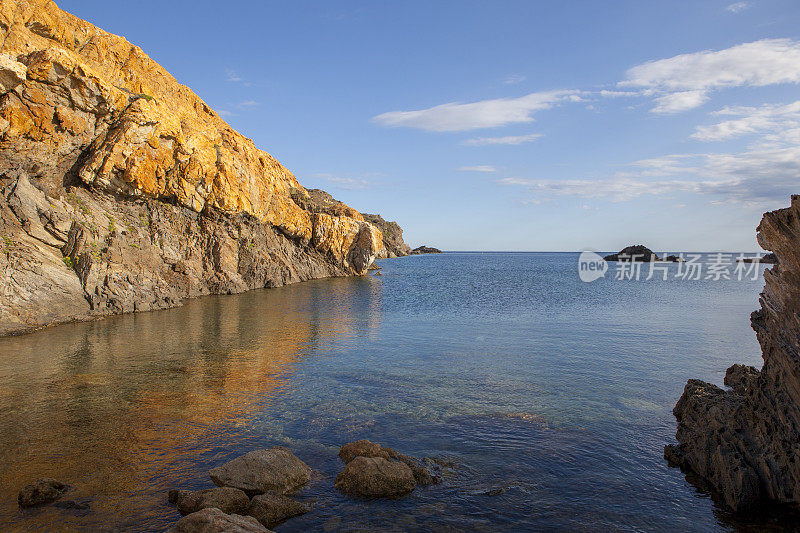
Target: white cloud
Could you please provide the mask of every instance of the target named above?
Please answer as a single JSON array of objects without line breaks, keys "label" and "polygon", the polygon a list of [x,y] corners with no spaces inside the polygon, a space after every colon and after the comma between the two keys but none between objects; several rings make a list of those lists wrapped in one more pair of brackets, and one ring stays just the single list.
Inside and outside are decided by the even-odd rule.
[{"label": "white cloud", "polygon": [[504,80],[503,81],[504,84],[511,85],[519,83],[526,80],[526,77],[522,75],[515,74],[508,77]]},{"label": "white cloud", "polygon": [[728,116],[739,117],[707,126],[699,126],[691,137],[695,139],[708,142],[725,140],[745,135],[763,132],[768,133],[761,141],[775,145],[783,139],[794,145],[796,133],[800,128],[800,101],[785,105],[773,105],[769,104],[758,107],[727,107],[713,114],[720,116]]},{"label": "white cloud", "polygon": [[503,145],[518,145],[532,142],[542,137],[543,134],[536,133],[519,136],[489,137],[483,137],[466,140],[462,142],[463,145],[472,146]]},{"label": "white cloud", "polygon": [[749,86],[763,86],[782,83],[800,83],[800,43],[789,39],[765,39],[717,51],[704,51],[680,55],[666,59],[651,61],[627,70],[627,80],[620,82],[620,86],[629,86],[662,89],[671,91],[690,90],[705,90],[722,87]]},{"label": "white cloud", "polygon": [[747,2],[739,1],[741,2],[736,2],[729,5],[725,9],[732,13],[738,13],[750,7],[750,6]]},{"label": "white cloud", "polygon": [[656,98],[656,106],[650,111],[656,113],[675,113],[695,108],[700,106],[709,99],[705,91],[699,90],[697,91],[682,91],[669,94]]},{"label": "white cloud", "polygon": [[497,169],[495,167],[488,165],[478,165],[474,166],[463,166],[458,168],[457,170],[460,171],[483,172],[496,172]]},{"label": "white cloud", "polygon": [[320,173],[318,174],[313,174],[312,177],[327,181],[336,185],[341,189],[350,190],[365,189],[370,187],[374,184],[370,180],[364,177],[353,177],[341,176],[325,173]]},{"label": "white cloud", "polygon": [[[522,186],[534,193],[536,201],[544,201],[548,198],[562,196],[590,199],[605,199],[615,202],[629,201],[644,196],[660,196],[684,193],[707,196],[717,203],[736,203],[744,206],[764,208],[780,205],[793,193],[797,192],[797,177],[800,173],[800,146],[767,150],[757,149],[735,154],[728,153],[672,155],[633,163],[630,171],[621,172],[604,179],[537,180],[514,178],[499,179],[500,184]],[[677,179],[676,174],[685,176]]]},{"label": "white cloud", "polygon": [[548,109],[565,101],[581,101],[580,92],[573,90],[557,90],[533,93],[517,98],[512,98],[485,100],[471,103],[448,103],[421,110],[388,112],[374,117],[373,121],[386,126],[416,128],[431,131],[463,131],[501,126],[516,123],[524,123],[533,121],[532,114],[537,111]]},{"label": "white cloud", "polygon": [[618,84],[622,87],[642,87],[645,93],[656,96],[656,106],[652,111],[660,113],[672,113],[695,108],[708,100],[708,91],[728,87],[749,86],[758,87],[776,84],[800,84],[800,42],[789,39],[765,39],[717,51],[704,51],[679,55],[670,58],[652,61],[633,67],[627,71],[627,79]]}]

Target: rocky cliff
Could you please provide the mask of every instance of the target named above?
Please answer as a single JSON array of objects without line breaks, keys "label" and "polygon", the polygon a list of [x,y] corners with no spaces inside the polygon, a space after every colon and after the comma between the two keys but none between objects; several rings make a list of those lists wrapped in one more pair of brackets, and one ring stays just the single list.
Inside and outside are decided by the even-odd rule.
[{"label": "rocky cliff", "polygon": [[383,242],[385,251],[382,257],[401,257],[411,255],[412,251],[411,247],[404,242],[402,229],[397,222],[384,220],[380,215],[372,214],[363,214],[364,218],[381,230],[383,237]]},{"label": "rocky cliff", "polygon": [[285,167],[226,124],[209,106],[135,46],[65,12],[48,0],[1,0],[0,11],[0,236],[0,335],[49,324],[106,314],[171,307],[194,295],[237,292],[327,276],[364,274],[375,257],[383,253],[382,233],[345,204],[308,209],[308,193]]},{"label": "rocky cliff", "polygon": [[760,298],[760,309],[751,314],[751,323],[762,349],[764,362],[761,370],[736,364],[727,370],[725,381],[728,390],[697,380],[690,380],[674,410],[678,422],[677,445],[667,445],[664,456],[673,464],[698,474],[716,490],[728,506],[735,510],[745,510],[764,500],[800,504],[800,196],[792,196],[791,207],[765,214],[758,228],[758,242],[763,248],[774,252],[779,262],[765,273],[765,286]]}]

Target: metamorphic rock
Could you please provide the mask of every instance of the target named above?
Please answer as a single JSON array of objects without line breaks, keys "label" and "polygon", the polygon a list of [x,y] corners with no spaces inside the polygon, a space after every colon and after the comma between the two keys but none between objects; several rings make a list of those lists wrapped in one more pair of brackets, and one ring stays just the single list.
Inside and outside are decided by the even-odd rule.
[{"label": "metamorphic rock", "polygon": [[0,309],[0,335],[24,331],[50,324],[111,314],[179,306],[186,298],[213,293],[233,293],[324,277],[365,274],[374,259],[385,254],[382,233],[355,210],[340,203],[308,209],[308,193],[285,167],[229,126],[208,105],[135,46],[65,12],[48,0],[0,0]]},{"label": "metamorphic rock", "polygon": [[751,314],[751,323],[762,349],[764,363],[761,371],[749,366],[735,365],[728,369],[725,378],[726,390],[699,380],[690,380],[674,410],[678,423],[677,438],[679,444],[665,446],[665,457],[671,464],[697,474],[710,485],[728,507],[736,511],[745,511],[764,501],[800,504],[800,196],[792,196],[791,207],[766,213],[758,228],[758,241],[762,248],[773,251],[779,262],[764,273],[765,285],[760,297],[760,309]]}]

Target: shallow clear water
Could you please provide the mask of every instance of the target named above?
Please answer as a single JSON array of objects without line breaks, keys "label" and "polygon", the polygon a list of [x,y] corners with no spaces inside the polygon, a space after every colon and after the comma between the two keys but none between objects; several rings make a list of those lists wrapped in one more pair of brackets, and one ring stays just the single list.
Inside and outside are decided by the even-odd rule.
[{"label": "shallow clear water", "polygon": [[[748,320],[764,281],[615,281],[609,277],[589,284],[578,281],[577,254],[456,253],[381,261],[384,276],[324,280],[234,296],[198,298],[182,308],[62,326],[0,342],[0,530],[161,530],[180,517],[165,501],[168,488],[211,488],[208,469],[255,448],[286,445],[316,470],[314,480],[298,494],[313,510],[276,528],[280,532],[314,530],[589,530],[706,531],[744,528],[663,461],[663,444],[673,442],[676,423],[670,412],[689,377],[721,383],[726,367],[736,362],[761,366],[760,352]],[[337,457],[338,445],[366,437],[410,454],[454,461],[443,482],[396,501],[352,501],[331,488],[342,465]],[[19,511],[15,496],[21,486],[40,476],[56,477],[75,486],[66,498],[90,505],[86,510],[46,508]]]}]

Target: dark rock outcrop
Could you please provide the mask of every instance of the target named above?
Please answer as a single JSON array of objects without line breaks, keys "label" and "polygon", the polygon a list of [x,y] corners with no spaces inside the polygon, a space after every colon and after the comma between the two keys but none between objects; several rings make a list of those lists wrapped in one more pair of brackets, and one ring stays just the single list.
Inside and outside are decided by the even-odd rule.
[{"label": "dark rock outcrop", "polygon": [[335,483],[335,488],[351,496],[367,498],[396,498],[412,492],[416,486],[416,482],[412,470],[404,463],[377,457],[367,457],[359,456],[350,461],[336,478]]},{"label": "dark rock outcrop", "polygon": [[777,264],[778,261],[776,255],[773,253],[767,253],[762,256],[757,258],[753,257],[754,258],[744,258],[739,261],[747,263],[756,263],[773,264]]},{"label": "dark rock outcrop", "polygon": [[662,260],[651,250],[643,245],[635,245],[626,247],[616,254],[611,254],[604,257],[605,261],[641,261],[643,262],[658,261]]},{"label": "dark rock outcrop", "polygon": [[301,515],[309,511],[309,507],[295,500],[280,494],[268,493],[253,497],[246,514],[255,518],[263,525],[268,528],[273,527],[290,518]]},{"label": "dark rock outcrop", "polygon": [[381,232],[383,236],[383,243],[385,250],[383,257],[393,258],[394,257],[401,257],[411,255],[412,251],[409,245],[404,242],[403,237],[403,231],[397,222],[384,220],[380,215],[363,213],[364,219],[378,228]]},{"label": "dark rock outcrop", "polygon": [[[391,448],[385,447],[365,439],[343,445],[340,449],[339,456],[346,465],[345,469],[337,478],[335,486],[347,494],[364,497],[397,497],[411,491],[417,486],[427,486],[438,482],[437,478],[416,458],[399,453]],[[349,466],[359,458],[375,459],[379,461],[358,461],[353,467]],[[412,474],[413,484],[409,486],[407,482],[407,470]],[[401,467],[390,463],[400,463]]]},{"label": "dark rock outcrop", "polygon": [[68,484],[49,478],[42,478],[22,488],[18,495],[18,503],[21,508],[30,507],[52,503],[59,499],[69,488]]},{"label": "dark rock outcrop", "polygon": [[135,46],[65,12],[48,0],[9,0],[0,3],[0,311],[0,335],[25,331],[46,325],[104,315],[172,307],[193,296],[214,293],[231,293],[330,276],[364,275],[373,260],[383,252],[383,235],[354,209],[305,190],[287,168],[228,125],[196,95]]},{"label": "dark rock outcrop", "polygon": [[444,252],[436,248],[423,245],[412,250],[412,255],[429,254],[440,254]]},{"label": "dark rock outcrop", "polygon": [[758,241],[762,248],[774,251],[779,263],[765,273],[765,286],[760,298],[761,307],[751,315],[751,323],[762,349],[764,363],[761,370],[736,364],[727,371],[725,381],[730,391],[698,380],[690,380],[674,410],[678,422],[677,439],[679,444],[665,446],[665,456],[670,463],[690,471],[699,476],[713,488],[727,506],[738,511],[750,509],[765,500],[794,504],[800,504],[800,363],[800,196],[792,196],[791,207],[765,214],[758,228]]},{"label": "dark rock outcrop", "polygon": [[170,491],[168,496],[169,502],[174,504],[183,516],[208,508],[217,508],[227,514],[234,513],[243,514],[251,503],[249,497],[241,490],[230,487],[218,487],[211,489],[195,491],[183,490],[176,490]]},{"label": "dark rock outcrop", "polygon": [[271,533],[253,517],[234,514],[227,514],[216,508],[207,508],[188,515],[180,519],[170,531],[172,533]]},{"label": "dark rock outcrop", "polygon": [[311,469],[288,449],[279,445],[270,449],[252,451],[211,470],[209,474],[215,484],[219,486],[233,487],[241,490],[250,495],[272,492],[283,494],[299,488],[310,480]]}]

